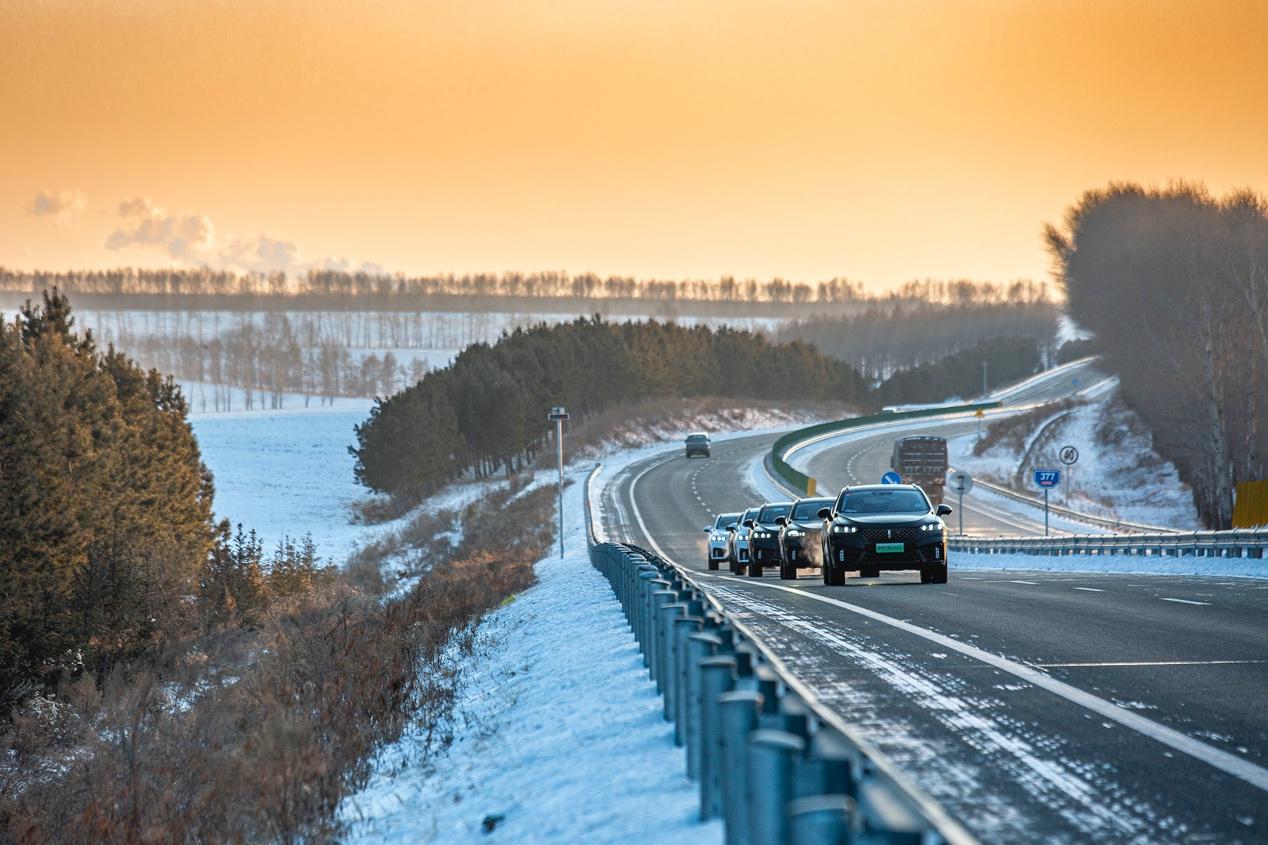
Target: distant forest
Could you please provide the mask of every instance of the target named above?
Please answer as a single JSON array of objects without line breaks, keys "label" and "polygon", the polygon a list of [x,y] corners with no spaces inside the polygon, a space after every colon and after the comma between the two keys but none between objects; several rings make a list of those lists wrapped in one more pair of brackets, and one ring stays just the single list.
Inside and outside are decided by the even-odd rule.
[{"label": "distant forest", "polygon": [[593,313],[664,317],[683,316],[806,316],[823,313],[852,313],[875,302],[924,302],[956,305],[1031,302],[1048,297],[1045,285],[1022,281],[1006,284],[968,281],[916,280],[883,295],[867,295],[861,283],[841,278],[808,283],[774,279],[661,280],[558,272],[413,276],[312,270],[297,278],[279,274],[240,274],[208,269],[158,269],[121,268],[101,271],[29,272],[0,267],[0,292],[29,296],[54,287],[74,296],[81,307],[166,308],[330,309],[339,308],[503,311],[518,308],[574,314]]},{"label": "distant forest", "polygon": [[1230,527],[1236,483],[1268,478],[1268,440],[1264,423],[1268,393],[1268,199],[1247,190],[1216,199],[1199,186],[1179,185],[1160,190],[1120,184],[1085,194],[1069,212],[1063,228],[1049,227],[1048,242],[1062,272],[1070,316],[1094,333],[1110,367],[1120,376],[1122,395],[1150,426],[1156,448],[1177,465],[1183,479],[1192,486],[1199,514],[1210,528]]}]

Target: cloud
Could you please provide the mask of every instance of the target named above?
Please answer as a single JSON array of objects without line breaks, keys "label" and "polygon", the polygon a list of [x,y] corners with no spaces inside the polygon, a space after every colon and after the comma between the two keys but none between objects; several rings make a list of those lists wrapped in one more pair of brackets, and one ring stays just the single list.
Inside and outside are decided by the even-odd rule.
[{"label": "cloud", "polygon": [[118,250],[133,245],[160,248],[166,251],[171,258],[195,264],[207,263],[214,240],[214,230],[210,218],[201,214],[170,214],[146,198],[138,197],[120,203],[117,213],[124,223],[109,235],[105,243],[107,249]]},{"label": "cloud", "polygon": [[[164,250],[170,258],[184,264],[242,272],[302,274],[311,269],[349,269],[353,264],[346,258],[327,258],[303,262],[298,246],[294,243],[262,232],[254,236],[228,236],[218,243],[213,223],[207,215],[196,213],[169,213],[146,197],[136,197],[120,203],[117,210],[121,223],[106,239],[105,246],[113,251],[135,246]],[[383,272],[382,266],[371,262],[360,264],[362,271]]]},{"label": "cloud", "polygon": [[87,199],[83,192],[72,187],[56,191],[42,188],[27,207],[29,213],[38,216],[50,216],[60,225],[67,225],[73,218],[86,211]]}]

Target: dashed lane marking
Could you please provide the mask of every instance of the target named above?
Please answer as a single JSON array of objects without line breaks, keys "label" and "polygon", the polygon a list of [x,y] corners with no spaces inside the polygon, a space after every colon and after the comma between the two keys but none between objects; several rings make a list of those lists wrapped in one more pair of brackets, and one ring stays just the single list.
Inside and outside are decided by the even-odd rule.
[{"label": "dashed lane marking", "polygon": [[1091,668],[1114,667],[1151,667],[1184,666],[1233,665],[1264,664],[1267,660],[1244,659],[1234,660],[1171,661],[1139,661],[1105,662],[1040,663],[1031,665],[1041,668]]},{"label": "dashed lane marking", "polygon": [[1036,586],[1039,582],[1028,581],[1024,580],[1010,580],[1006,582],[1009,583]]},{"label": "dashed lane marking", "polygon": [[810,600],[823,602],[904,631],[992,666],[1139,733],[1222,771],[1268,793],[1268,770],[1236,755],[1219,749],[1055,678],[1030,665],[1022,664],[952,638],[864,607],[807,591],[793,590],[781,585],[750,579],[724,577],[720,579],[794,593]]},{"label": "dashed lane marking", "polygon": [[1076,590],[1092,592],[1099,592],[1097,593],[1105,592],[1105,590],[1096,588],[1079,587],[1075,587],[1072,589]]},{"label": "dashed lane marking", "polygon": [[1186,604],[1188,605],[1207,606],[1211,605],[1211,602],[1196,601],[1177,598],[1163,597],[1158,597],[1163,601]]}]

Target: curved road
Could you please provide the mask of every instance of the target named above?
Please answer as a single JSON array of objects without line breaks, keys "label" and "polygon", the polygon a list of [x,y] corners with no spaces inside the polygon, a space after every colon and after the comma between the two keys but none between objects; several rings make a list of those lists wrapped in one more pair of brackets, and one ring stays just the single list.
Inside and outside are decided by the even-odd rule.
[{"label": "curved road", "polygon": [[[851,580],[843,587],[825,588],[812,569],[795,582],[742,578],[704,571],[704,526],[716,512],[739,510],[762,497],[753,488],[753,461],[770,447],[774,434],[716,443],[713,459],[688,461],[675,452],[634,464],[608,481],[602,493],[604,527],[609,537],[646,546],[701,574],[701,580],[775,648],[790,668],[987,842],[1268,842],[1268,631],[1268,582],[1240,579],[954,570],[948,585],[920,585],[914,572]],[[833,478],[831,468],[866,462],[885,434],[849,440],[810,459],[821,478]]]}]

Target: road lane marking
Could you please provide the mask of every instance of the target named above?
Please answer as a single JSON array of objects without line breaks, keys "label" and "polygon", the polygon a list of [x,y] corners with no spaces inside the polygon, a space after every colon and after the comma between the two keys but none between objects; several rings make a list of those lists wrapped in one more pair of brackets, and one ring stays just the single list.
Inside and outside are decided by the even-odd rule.
[{"label": "road lane marking", "polygon": [[1187,600],[1178,598],[1160,597],[1160,600],[1191,605],[1204,606],[1208,606],[1212,603],[1207,602]]},{"label": "road lane marking", "polygon": [[1268,770],[1249,761],[1198,740],[1069,684],[1058,680],[1032,666],[1016,662],[952,638],[867,608],[807,591],[792,590],[781,585],[746,579],[724,577],[720,579],[794,593],[807,599],[826,603],[917,636],[992,666],[1207,764],[1268,793]]},{"label": "road lane marking", "polygon": [[1267,664],[1268,660],[1250,659],[1233,660],[1174,661],[1140,661],[1068,663],[1042,663],[1030,664],[1036,667],[1047,668],[1090,668],[1113,667],[1150,667],[1183,666],[1230,665]]},{"label": "road lane marking", "polygon": [[1097,592],[1105,592],[1105,590],[1101,589],[1094,588],[1080,587],[1074,587],[1073,589],[1082,591]]},{"label": "road lane marking", "polygon": [[1038,585],[1038,582],[1029,581],[1021,580],[1009,580],[1008,583],[1027,585],[1033,586]]}]

